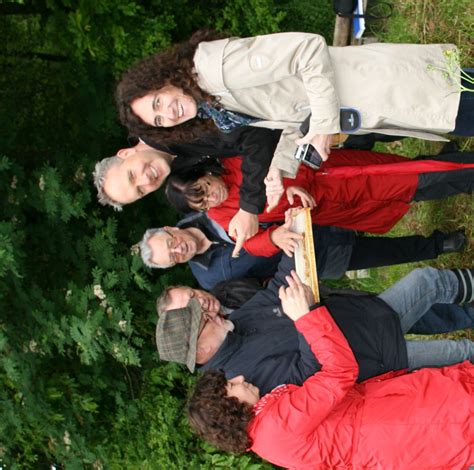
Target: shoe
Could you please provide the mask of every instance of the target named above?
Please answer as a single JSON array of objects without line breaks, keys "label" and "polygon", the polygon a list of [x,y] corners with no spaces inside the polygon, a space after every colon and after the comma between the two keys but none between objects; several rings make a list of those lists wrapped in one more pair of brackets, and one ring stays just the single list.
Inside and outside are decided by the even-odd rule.
[{"label": "shoe", "polygon": [[458,152],[460,151],[460,147],[458,143],[456,141],[452,140],[453,141],[446,142],[443,146],[439,154],[440,155],[451,153]]},{"label": "shoe", "polygon": [[442,243],[442,247],[441,252],[443,254],[458,252],[462,252],[464,250],[466,242],[466,237],[464,231],[458,229],[458,231],[447,233]]}]

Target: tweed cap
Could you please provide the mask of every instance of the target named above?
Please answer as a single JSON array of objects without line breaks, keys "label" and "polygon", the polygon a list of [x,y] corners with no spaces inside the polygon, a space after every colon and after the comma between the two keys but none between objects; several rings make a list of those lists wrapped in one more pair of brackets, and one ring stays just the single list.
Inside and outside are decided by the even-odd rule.
[{"label": "tweed cap", "polygon": [[197,340],[202,314],[199,302],[195,299],[191,299],[187,306],[183,308],[170,310],[164,312],[159,315],[156,331],[156,341],[159,354],[162,360],[185,364],[191,372],[194,372],[196,360],[196,354]]}]

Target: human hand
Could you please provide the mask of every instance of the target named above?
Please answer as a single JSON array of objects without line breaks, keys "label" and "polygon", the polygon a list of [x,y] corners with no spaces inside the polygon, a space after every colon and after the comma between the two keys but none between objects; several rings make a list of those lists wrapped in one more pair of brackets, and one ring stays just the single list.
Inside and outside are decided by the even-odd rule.
[{"label": "human hand", "polygon": [[277,168],[271,167],[267,175],[264,180],[266,187],[267,211],[268,213],[272,210],[277,206],[280,199],[284,192],[283,180],[282,178],[281,171]]},{"label": "human hand", "polygon": [[316,202],[312,195],[302,187],[295,186],[291,186],[287,188],[286,193],[288,201],[293,206],[295,196],[299,197],[304,208],[308,207],[312,210],[316,206]]},{"label": "human hand", "polygon": [[229,235],[236,240],[236,244],[231,256],[234,258],[238,257],[244,243],[258,232],[258,216],[239,208],[239,210],[232,219],[229,225]]},{"label": "human hand", "polygon": [[283,250],[287,256],[292,257],[293,254],[298,245],[298,241],[303,239],[303,235],[291,231],[289,228],[291,224],[291,219],[288,219],[285,223],[273,231],[270,235],[271,240],[273,244]]},{"label": "human hand", "polygon": [[285,213],[285,223],[292,222],[295,217],[299,214],[302,209],[301,205],[296,207],[292,207],[286,210]]},{"label": "human hand", "polygon": [[309,144],[313,146],[317,150],[321,157],[323,161],[327,161],[331,152],[331,145],[332,135],[328,134],[320,134],[312,135],[308,134],[301,139],[296,139],[295,143],[300,146],[300,145]]},{"label": "human hand", "polygon": [[279,295],[284,313],[295,322],[297,320],[309,312],[309,306],[314,303],[314,298],[310,287],[302,283],[302,282],[294,270],[292,270],[289,276],[284,277],[288,283],[288,287],[281,286],[279,290]]}]

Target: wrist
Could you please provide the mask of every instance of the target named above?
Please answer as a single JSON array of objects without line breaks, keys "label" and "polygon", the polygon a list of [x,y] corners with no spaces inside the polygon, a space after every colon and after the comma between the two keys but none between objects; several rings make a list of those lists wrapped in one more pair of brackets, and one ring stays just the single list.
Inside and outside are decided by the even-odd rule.
[{"label": "wrist", "polygon": [[269,237],[271,242],[275,247],[280,248],[279,244],[278,243],[278,232],[277,232],[279,227],[278,226],[275,228],[273,230],[271,226],[268,230],[269,232]]}]

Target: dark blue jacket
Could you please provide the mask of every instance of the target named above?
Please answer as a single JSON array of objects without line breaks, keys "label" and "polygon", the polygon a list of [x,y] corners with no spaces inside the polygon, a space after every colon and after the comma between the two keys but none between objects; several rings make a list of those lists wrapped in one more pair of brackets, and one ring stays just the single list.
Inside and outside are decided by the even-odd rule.
[{"label": "dark blue jacket", "polygon": [[189,215],[176,225],[181,228],[195,227],[200,229],[207,237],[213,243],[205,253],[196,256],[188,263],[199,284],[206,290],[211,290],[218,282],[234,279],[249,277],[263,279],[272,277],[276,271],[281,257],[281,252],[271,257],[260,257],[252,256],[242,249],[238,258],[232,258],[232,252],[234,248],[234,243],[228,236],[224,230],[212,221],[203,213]]},{"label": "dark blue jacket", "polygon": [[[233,242],[222,227],[210,219],[203,213],[194,213],[187,216],[176,225],[181,228],[195,227],[203,231],[207,237],[213,244],[204,254],[195,256],[189,263],[194,276],[203,288],[209,290],[222,281],[251,277],[261,279],[273,277],[278,268],[278,264],[281,258],[281,252],[271,257],[258,257],[250,255],[243,248],[238,258],[231,257],[234,246]],[[341,277],[348,267],[355,238],[353,231],[335,227],[314,225],[313,230],[317,255],[318,276],[323,279],[336,279]]]},{"label": "dark blue jacket", "polygon": [[[259,292],[239,309],[230,314],[229,318],[235,325],[234,331],[228,333],[224,342],[214,356],[199,369],[222,369],[228,378],[243,374],[247,381],[259,386],[261,394],[265,394],[276,386],[283,383],[301,384],[310,376],[321,368],[302,335],[298,333],[292,321],[283,314],[278,296],[278,289],[284,282],[284,276],[294,269],[294,260],[283,255],[277,274],[266,289]],[[375,296],[335,296],[324,302],[347,339],[359,364],[359,381],[392,370],[407,368],[406,344],[402,334],[398,315],[386,304]]]}]

